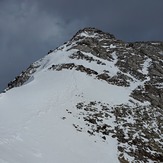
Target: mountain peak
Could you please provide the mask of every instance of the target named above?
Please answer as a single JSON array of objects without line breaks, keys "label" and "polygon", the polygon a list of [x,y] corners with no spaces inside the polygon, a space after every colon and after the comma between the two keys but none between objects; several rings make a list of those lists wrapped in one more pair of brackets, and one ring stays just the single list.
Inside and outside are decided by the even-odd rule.
[{"label": "mountain peak", "polygon": [[115,163],[134,162],[163,162],[162,135],[162,129],[163,123],[162,119],[163,99],[163,42],[141,42],[129,43],[118,40],[112,35],[93,28],[85,28],[78,31],[74,37],[63,45],[54,50],[50,51],[48,55],[32,64],[24,71],[12,81],[8,85],[7,91],[0,96],[0,162],[17,163],[23,163],[27,161],[31,163],[44,163],[59,162],[76,163],[87,162],[92,163],[99,162],[106,163],[111,162]]},{"label": "mountain peak", "polygon": [[[106,32],[103,32],[103,31],[93,27],[86,27],[82,29],[77,32],[78,33],[83,33],[84,32],[89,34],[93,33],[102,34],[106,34]],[[114,36],[111,34],[110,34],[110,35]]]},{"label": "mountain peak", "polygon": [[110,39],[115,39],[114,35],[113,35],[109,33],[104,32],[96,28],[91,27],[88,27],[84,28],[80,30],[74,35],[72,39],[78,39],[84,37],[88,37],[91,38],[89,37],[93,38],[106,37]]}]

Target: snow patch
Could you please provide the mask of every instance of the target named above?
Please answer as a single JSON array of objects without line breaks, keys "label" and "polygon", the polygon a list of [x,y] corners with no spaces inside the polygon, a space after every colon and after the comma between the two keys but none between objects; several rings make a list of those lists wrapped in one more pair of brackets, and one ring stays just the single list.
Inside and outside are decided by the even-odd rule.
[{"label": "snow patch", "polygon": [[112,49],[116,48],[116,45],[111,44],[110,47]]}]

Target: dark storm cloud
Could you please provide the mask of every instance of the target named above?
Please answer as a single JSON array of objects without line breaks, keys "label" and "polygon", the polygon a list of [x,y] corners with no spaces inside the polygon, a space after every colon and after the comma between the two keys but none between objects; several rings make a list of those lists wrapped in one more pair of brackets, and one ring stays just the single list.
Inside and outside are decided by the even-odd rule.
[{"label": "dark storm cloud", "polygon": [[80,1],[72,0],[64,1],[66,0],[61,0],[57,2],[52,0],[47,1],[41,0],[39,5],[42,9],[50,14],[58,14],[67,21],[71,21],[74,19],[82,19],[86,20],[86,25],[98,27],[103,29],[109,32],[116,34],[123,39],[128,40],[147,40],[151,39],[158,40],[163,39],[163,29],[162,31],[163,23],[163,9],[162,11],[163,1],[161,0],[154,1],[152,0],[141,0],[143,1],[137,0],[138,1],[130,0],[126,0],[122,1],[118,0],[103,0],[99,1],[89,0],[84,0]]},{"label": "dark storm cloud", "polygon": [[29,64],[43,56],[51,49],[54,48],[66,40],[68,40],[71,34],[71,30],[82,24],[80,21],[76,20],[69,22],[68,24],[62,19],[58,16],[52,15],[48,15],[48,13],[38,8],[37,2],[21,1],[1,1],[0,4],[0,90],[4,88],[10,80],[11,80],[17,75],[24,69],[29,66]]},{"label": "dark storm cloud", "polygon": [[120,1],[122,0],[103,0],[99,1],[91,0],[84,0],[80,1],[74,0],[0,0],[0,90],[3,89],[7,82],[12,79],[30,64],[37,59],[38,59],[46,54],[48,50],[52,49],[66,41],[78,30],[86,26],[92,26],[114,34],[119,38],[127,41],[144,40],[163,40],[163,12],[162,8],[163,4],[163,0],[144,0],[140,1],[128,0]]}]

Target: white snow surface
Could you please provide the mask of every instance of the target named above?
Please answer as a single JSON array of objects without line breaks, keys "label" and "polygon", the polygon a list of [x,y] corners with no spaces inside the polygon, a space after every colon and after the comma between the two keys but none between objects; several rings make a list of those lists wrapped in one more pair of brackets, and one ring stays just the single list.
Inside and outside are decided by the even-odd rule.
[{"label": "white snow surface", "polygon": [[116,48],[116,46],[112,44],[111,43],[110,48]]},{"label": "white snow surface", "polygon": [[85,37],[90,38],[88,37],[92,38],[95,38],[97,34],[96,33],[90,34],[87,33],[87,32],[83,32],[79,35],[82,37]]},{"label": "white snow surface", "polygon": [[162,55],[163,55],[163,51],[160,51],[159,54]]},{"label": "white snow surface", "polygon": [[[104,162],[108,162],[110,159],[117,163],[116,144],[116,140],[110,138],[107,144],[89,136],[85,133],[78,133],[72,125],[76,121],[71,117],[67,117],[66,108],[70,109],[70,111],[75,112],[74,108],[77,101],[75,97],[77,90],[74,80],[74,76],[67,72],[60,73],[56,72],[37,73],[34,81],[19,88],[12,89],[0,97],[0,113],[1,111],[0,120],[0,162],[17,163],[34,163],[38,162],[41,163],[64,162],[68,163],[83,162],[95,162],[100,163],[102,159]],[[66,120],[61,119],[65,116]],[[6,102],[10,100],[10,103]]]},{"label": "white snow surface", "polygon": [[[129,96],[133,88],[128,88],[111,85],[104,81],[99,81],[93,76],[89,76],[74,69],[70,70],[55,71],[47,69],[54,64],[71,63],[73,62],[77,65],[81,64],[99,72],[108,69],[111,74],[109,75],[115,75],[119,69],[113,65],[116,63],[116,53],[113,54],[114,62],[99,59],[107,64],[100,66],[92,62],[90,63],[83,60],[73,60],[68,57],[77,50],[73,50],[67,51],[65,44],[61,49],[50,54],[35,63],[35,64],[40,66],[32,76],[23,86],[11,89],[5,93],[0,94],[0,163],[79,163],[118,163],[117,140],[111,137],[104,142],[98,137],[94,137],[85,132],[79,132],[74,129],[73,125],[76,121],[76,118],[67,113],[66,110],[67,109],[75,114],[77,112],[75,107],[78,102],[100,101],[104,103],[108,103],[111,105],[116,105],[128,103],[130,98]],[[78,123],[82,125],[84,122],[78,119]],[[91,54],[86,54],[88,55],[96,58],[96,57]],[[146,73],[146,69],[144,68],[144,72]],[[66,119],[62,120],[64,116]]]}]

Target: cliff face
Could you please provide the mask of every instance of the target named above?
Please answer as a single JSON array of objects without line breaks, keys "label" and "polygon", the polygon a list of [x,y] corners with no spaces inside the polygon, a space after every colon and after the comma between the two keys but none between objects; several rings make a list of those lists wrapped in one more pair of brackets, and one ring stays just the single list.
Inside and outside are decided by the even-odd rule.
[{"label": "cliff face", "polygon": [[[111,34],[103,32],[94,28],[86,28],[77,32],[70,41],[66,42],[63,46],[51,51],[43,58],[29,66],[29,68],[9,83],[5,93],[1,94],[0,99],[0,104],[2,120],[0,121],[6,128],[1,125],[3,134],[0,138],[13,145],[13,140],[15,147],[19,147],[18,153],[22,155],[23,160],[25,157],[25,152],[19,151],[29,143],[29,148],[25,148],[29,159],[41,162],[55,162],[57,158],[61,162],[66,161],[61,157],[56,156],[66,152],[67,154],[66,158],[67,162],[82,162],[81,160],[88,162],[109,162],[112,158],[113,162],[163,162],[163,151],[162,147],[163,143],[163,117],[162,119],[163,109],[163,42],[138,42],[128,43],[117,39]],[[23,118],[18,118],[15,114],[15,119],[10,120],[8,114],[15,109]],[[52,124],[56,123],[59,125],[48,128],[44,122],[45,117],[48,125],[50,120]],[[40,152],[39,156],[30,154],[31,147]],[[42,138],[56,143],[46,145],[42,142]],[[67,144],[71,143],[70,151],[66,150],[62,145]],[[5,154],[0,154],[0,159],[10,161]],[[38,123],[38,121],[44,126],[43,130],[40,125],[32,126],[33,123]],[[48,153],[43,149],[57,151],[58,155],[52,152]],[[19,157],[16,153],[15,162],[21,162]],[[31,131],[35,133],[29,138],[25,138]],[[57,136],[59,144],[50,135]],[[5,142],[0,143],[0,149],[4,148]],[[21,143],[15,138],[17,134],[22,141]],[[3,117],[10,121],[6,124]],[[38,146],[35,140],[36,136],[38,139]],[[23,102],[16,103],[20,98]],[[80,139],[73,141],[76,136]],[[22,123],[18,129],[17,124]],[[32,109],[26,109],[28,105]],[[49,134],[43,134],[46,130]],[[64,133],[64,139],[60,135]],[[60,150],[54,146],[57,144]],[[61,127],[63,131],[59,134]],[[79,145],[81,149],[76,150]],[[53,113],[57,118],[52,117]],[[78,142],[83,142],[83,146]],[[12,129],[11,133],[7,130]],[[41,138],[38,133],[43,135]],[[9,110],[6,113],[5,109]],[[49,159],[49,161],[44,160]]]}]

